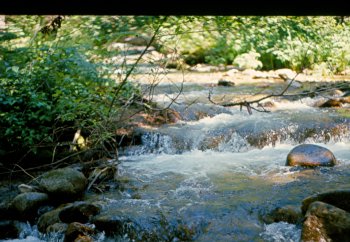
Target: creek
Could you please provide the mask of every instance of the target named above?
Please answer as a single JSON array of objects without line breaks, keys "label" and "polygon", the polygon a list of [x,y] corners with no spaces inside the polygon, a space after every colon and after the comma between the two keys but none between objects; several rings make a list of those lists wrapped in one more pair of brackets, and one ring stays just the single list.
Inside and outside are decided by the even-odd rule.
[{"label": "creek", "polygon": [[[122,192],[113,191],[87,198],[104,201],[105,211],[118,209],[131,216],[142,230],[153,231],[160,238],[170,241],[180,241],[188,239],[199,241],[299,241],[301,229],[298,225],[281,222],[266,224],[262,218],[275,208],[289,205],[299,207],[305,197],[329,190],[348,188],[350,172],[350,119],[335,109],[313,107],[325,97],[279,98],[272,99],[274,105],[269,113],[253,111],[252,115],[238,107],[221,107],[208,102],[208,90],[212,88],[214,100],[231,100],[242,95],[251,95],[257,92],[283,90],[283,85],[279,84],[267,89],[265,85],[242,85],[231,87],[211,87],[206,84],[184,84],[183,92],[172,106],[183,118],[176,123],[143,130],[142,144],[122,150],[118,174],[128,180]],[[285,166],[287,155],[292,148],[301,143],[317,144],[331,150],[340,163],[334,167],[323,167],[308,169]],[[179,86],[164,84],[156,87],[152,92],[153,98],[161,105],[166,106],[179,90]],[[33,227],[29,227],[20,239],[11,241],[60,241],[60,237],[40,238]],[[128,241],[126,236],[112,238],[99,234],[98,241]]]}]

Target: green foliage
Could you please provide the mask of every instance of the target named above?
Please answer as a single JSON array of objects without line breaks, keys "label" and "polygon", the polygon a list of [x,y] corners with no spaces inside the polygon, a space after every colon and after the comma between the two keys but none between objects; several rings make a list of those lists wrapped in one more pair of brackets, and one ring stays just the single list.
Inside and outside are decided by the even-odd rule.
[{"label": "green foliage", "polygon": [[[69,138],[62,141],[71,141],[73,137],[72,131],[81,128],[91,132],[95,129],[99,129],[105,121],[113,95],[113,91],[117,84],[109,76],[111,72],[101,60],[104,60],[105,46],[99,46],[102,42],[107,43],[105,39],[98,37],[105,34],[105,29],[92,23],[100,18],[84,17],[87,21],[77,26],[73,25],[80,17],[73,17],[67,21],[63,20],[61,28],[42,33],[38,31],[42,25],[43,17],[26,16],[13,16],[8,19],[9,31],[0,35],[0,146],[6,151],[24,151],[29,149],[35,152],[36,148],[40,146],[54,146],[60,141],[68,127],[71,133]],[[121,104],[135,93],[140,93],[132,84],[128,83],[122,89],[118,98]],[[110,137],[110,134],[100,133],[100,137]],[[94,40],[90,36],[92,32],[97,36]],[[116,106],[114,113],[119,109]],[[78,30],[79,34],[73,35]],[[104,132],[109,132],[105,127]],[[92,24],[95,28],[91,29]]]},{"label": "green foliage", "polygon": [[298,17],[276,16],[269,16],[263,17],[255,16],[251,17],[233,16],[199,16],[193,17],[189,20],[189,17],[173,17],[171,29],[177,33],[176,38],[172,35],[162,37],[161,39],[170,50],[174,48],[187,59],[189,58],[188,64],[196,64],[196,61],[211,64],[232,64],[237,56],[248,53],[253,49],[260,55],[259,59],[262,63],[262,68],[266,70],[281,68],[290,68],[297,71],[307,68],[311,69],[323,63],[331,66],[330,72],[335,73],[340,72],[350,65],[350,60],[349,47],[350,26],[346,19],[345,23],[339,23],[335,17],[329,16]]},{"label": "green foliage", "polygon": [[[30,147],[41,142],[53,142],[56,138],[51,134],[54,132],[55,124],[61,124],[73,121],[83,127],[88,123],[97,121],[99,116],[105,112],[107,108],[104,102],[106,93],[98,91],[109,82],[99,76],[95,66],[87,61],[75,48],[57,48],[54,50],[47,48],[41,48],[35,52],[21,50],[19,55],[15,59],[6,58],[4,62],[9,66],[1,76],[0,83],[0,101],[1,130],[1,141],[5,140],[8,146],[13,148],[20,147]],[[13,57],[14,53],[10,55]]]},{"label": "green foliage", "polygon": [[[151,36],[163,18],[156,16],[65,16],[58,22],[53,22],[53,16],[6,16],[7,30],[0,33],[0,144],[3,150],[17,150],[34,149],[39,145],[54,145],[60,141],[67,126],[74,130],[81,128],[88,130],[100,141],[111,138],[112,134],[106,127],[106,121],[115,90],[119,90],[118,84],[110,77],[114,74],[115,67],[110,59],[123,50],[111,48],[112,44],[132,36]],[[247,16],[169,16],[156,37],[153,46],[159,51],[165,54],[174,54],[190,65],[201,63],[233,65],[243,68],[264,69],[289,68],[299,71],[306,67],[322,75],[341,72],[350,66],[350,26],[347,19],[343,23],[333,16],[299,17],[275,16],[271,17]],[[117,115],[119,108],[135,98],[141,98],[140,90],[127,81],[117,93],[116,107],[112,109],[112,115]]]}]

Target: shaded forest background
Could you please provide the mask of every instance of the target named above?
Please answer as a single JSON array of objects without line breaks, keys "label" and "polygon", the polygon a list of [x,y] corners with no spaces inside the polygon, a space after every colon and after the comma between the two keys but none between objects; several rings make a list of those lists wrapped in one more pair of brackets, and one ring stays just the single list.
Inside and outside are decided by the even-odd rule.
[{"label": "shaded forest background", "polygon": [[[84,147],[103,147],[107,149],[105,144],[118,148],[115,130],[126,125],[122,118],[126,109],[144,102],[140,87],[128,79],[138,63],[128,64],[121,56],[117,65],[112,59],[124,51],[126,56],[131,53],[122,49],[113,47],[117,43],[124,43],[132,37],[136,44],[153,48],[165,57],[157,65],[184,71],[197,64],[219,65],[223,67],[232,66],[239,69],[269,70],[287,68],[299,72],[318,73],[322,75],[345,74],[349,72],[350,58],[350,24],[347,17],[325,16],[310,17],[276,16],[271,17],[213,16],[28,16],[2,16],[0,26],[0,153],[1,162],[17,162],[25,157],[37,158],[41,155],[46,162],[52,162],[82,148],[82,144],[71,142],[77,131],[84,133],[88,140],[84,140]],[[150,106],[140,105],[144,109]],[[144,60],[152,64],[152,60]]]}]

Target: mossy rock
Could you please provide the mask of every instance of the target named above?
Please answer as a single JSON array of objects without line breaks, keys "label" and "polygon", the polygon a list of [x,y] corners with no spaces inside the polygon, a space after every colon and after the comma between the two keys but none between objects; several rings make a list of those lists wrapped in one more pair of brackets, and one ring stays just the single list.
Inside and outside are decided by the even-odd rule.
[{"label": "mossy rock", "polygon": [[46,192],[54,202],[61,203],[66,202],[70,202],[81,198],[85,191],[88,182],[86,177],[81,172],[71,168],[63,168],[61,169],[53,170],[45,173],[37,179],[38,181],[40,189]]}]

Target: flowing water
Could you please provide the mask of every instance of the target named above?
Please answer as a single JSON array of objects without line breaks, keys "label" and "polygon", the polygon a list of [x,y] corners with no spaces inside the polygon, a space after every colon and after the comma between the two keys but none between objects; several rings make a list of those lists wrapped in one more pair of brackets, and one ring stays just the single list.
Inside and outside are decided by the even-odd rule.
[{"label": "flowing water", "polygon": [[[119,175],[127,180],[122,192],[109,192],[89,199],[104,201],[104,211],[120,210],[129,215],[142,229],[156,233],[159,240],[176,241],[190,240],[203,241],[299,241],[301,230],[300,226],[283,222],[265,224],[262,218],[275,208],[289,205],[300,207],[302,200],[309,195],[335,189],[349,188],[350,158],[349,119],[332,109],[323,109],[312,107],[320,98],[304,98],[300,100],[276,99],[272,113],[253,112],[250,116],[246,110],[240,111],[239,107],[222,108],[207,102],[208,88],[198,85],[188,85],[173,107],[182,114],[183,120],[171,125],[165,125],[155,130],[144,131],[141,145],[124,150],[120,158]],[[340,163],[334,167],[326,167],[311,169],[304,169],[285,166],[286,158],[290,150],[300,143],[318,144],[331,150]],[[218,88],[213,91],[217,99],[223,96],[227,97],[237,92],[253,93],[257,91],[254,87],[242,86],[242,88]],[[170,86],[159,86],[158,92],[153,93],[155,100],[166,105],[169,101],[168,97],[176,94]],[[100,234],[99,241],[127,241],[127,237],[110,238]],[[22,238],[37,238],[35,234],[26,233]],[[196,104],[188,105],[195,100]]]}]

